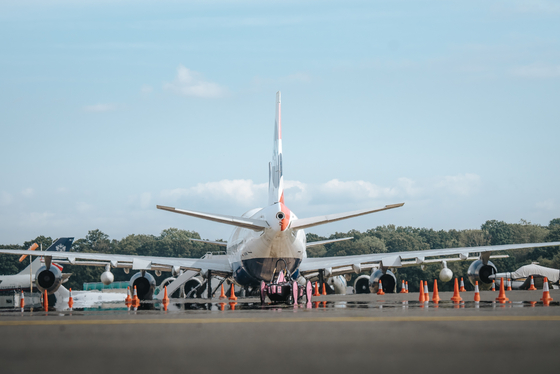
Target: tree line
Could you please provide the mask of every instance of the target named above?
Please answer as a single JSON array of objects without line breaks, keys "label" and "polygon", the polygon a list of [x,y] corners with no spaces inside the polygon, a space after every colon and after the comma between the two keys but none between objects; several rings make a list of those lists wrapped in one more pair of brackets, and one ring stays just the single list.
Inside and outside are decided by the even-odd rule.
[{"label": "tree line", "polygon": [[[353,236],[353,240],[339,242],[308,248],[308,257],[325,257],[406,251],[491,245],[560,241],[560,217],[550,221],[548,226],[533,224],[524,220],[513,224],[495,220],[486,221],[480,229],[458,230],[439,230],[389,225],[381,226],[361,232],[354,230],[344,233],[337,232],[327,237],[307,233],[307,242]],[[171,228],[162,231],[160,235],[131,234],[120,240],[110,239],[108,235],[97,229],[89,231],[86,237],[74,241],[71,251],[116,254],[173,257],[199,258],[208,252],[215,253],[223,252],[225,248],[210,244],[192,241],[188,238],[200,239],[200,235],[194,231]],[[560,247],[541,248],[507,251],[508,258],[491,260],[500,271],[513,271],[521,266],[535,262],[547,267],[560,268]],[[395,269],[395,274],[400,284],[401,279],[407,280],[411,291],[418,291],[419,280],[429,280],[431,284],[439,275],[441,264],[428,264],[423,267],[419,266]],[[65,265],[64,273],[73,273],[65,287],[81,290],[84,282],[98,282],[104,267]],[[15,274],[22,270],[29,264],[28,259],[19,264],[17,256],[0,255],[0,275]],[[470,261],[458,261],[447,263],[455,276],[464,277],[467,289],[472,289],[466,278]],[[3,245],[2,248],[25,249],[34,243],[41,244],[44,250],[54,241],[51,237],[40,236],[21,245]],[[116,281],[127,281],[133,273],[125,274],[123,269],[112,269]],[[441,290],[452,290],[452,283],[438,285]],[[159,277],[155,277],[158,283],[171,274],[164,273]],[[358,276],[353,274],[350,284]]]}]

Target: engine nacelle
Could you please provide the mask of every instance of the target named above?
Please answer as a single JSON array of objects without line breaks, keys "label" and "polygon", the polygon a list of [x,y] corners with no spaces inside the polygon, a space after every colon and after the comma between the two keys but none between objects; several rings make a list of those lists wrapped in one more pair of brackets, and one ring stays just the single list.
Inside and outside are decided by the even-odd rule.
[{"label": "engine nacelle", "polygon": [[359,294],[370,293],[371,291],[370,292],[369,282],[370,276],[366,275],[361,275],[355,280],[354,285],[354,292],[355,294]]},{"label": "engine nacelle", "polygon": [[129,283],[131,288],[131,292],[135,291],[134,290],[134,286],[136,286],[137,295],[140,300],[151,300],[156,286],[156,282],[154,277],[150,274],[144,271],[140,271],[132,276]]},{"label": "engine nacelle", "polygon": [[191,278],[183,284],[183,293],[186,298],[200,298],[205,290],[206,289],[205,285],[204,280],[201,276],[196,276]]},{"label": "engine nacelle", "polygon": [[101,281],[104,285],[108,285],[112,283],[114,280],[114,275],[109,271],[111,270],[107,270],[101,274]]},{"label": "engine nacelle", "polygon": [[469,267],[467,273],[470,282],[474,286],[476,281],[478,281],[479,289],[486,290],[490,289],[493,280],[488,277],[491,275],[497,273],[497,269],[494,264],[490,260],[485,266],[482,260],[475,260]]},{"label": "engine nacelle", "polygon": [[395,276],[388,268],[384,274],[381,268],[373,271],[369,279],[369,285],[371,293],[377,293],[379,284],[379,280],[381,280],[384,293],[396,293],[396,285],[397,281]]},{"label": "engine nacelle", "polygon": [[327,283],[330,286],[334,289],[334,293],[337,294],[346,295],[347,282],[344,276],[342,275],[332,277],[328,278]]},{"label": "engine nacelle", "polygon": [[57,291],[62,283],[62,272],[58,267],[53,264],[52,263],[48,270],[46,266],[43,266],[38,269],[35,278],[35,284],[38,290],[42,293],[46,290],[48,294],[52,294]]}]

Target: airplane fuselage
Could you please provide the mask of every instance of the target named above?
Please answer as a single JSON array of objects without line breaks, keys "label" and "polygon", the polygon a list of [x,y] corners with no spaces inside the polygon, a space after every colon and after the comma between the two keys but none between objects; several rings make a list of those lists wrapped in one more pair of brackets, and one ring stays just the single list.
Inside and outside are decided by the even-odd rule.
[{"label": "airplane fuselage", "polygon": [[303,258],[307,257],[306,248],[306,239],[304,230],[292,230],[289,226],[290,222],[298,218],[282,203],[277,203],[264,208],[256,208],[245,213],[243,217],[265,220],[270,226],[260,231],[237,227],[233,232],[228,242],[227,250],[228,258],[232,268],[235,281],[242,286],[256,286],[262,281],[271,282],[276,268],[276,272],[287,269],[295,280],[298,275],[298,268]]}]

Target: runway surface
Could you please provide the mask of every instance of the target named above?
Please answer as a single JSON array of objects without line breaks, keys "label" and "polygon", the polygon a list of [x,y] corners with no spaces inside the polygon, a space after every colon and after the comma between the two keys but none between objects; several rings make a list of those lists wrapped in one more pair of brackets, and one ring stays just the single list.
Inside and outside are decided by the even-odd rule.
[{"label": "runway surface", "polygon": [[[54,373],[81,373],[122,372],[161,373],[188,372],[215,373],[262,372],[266,373],[309,372],[347,373],[360,371],[413,372],[497,372],[524,373],[558,369],[557,351],[560,344],[560,290],[551,290],[554,301],[547,307],[539,301],[543,292],[519,291],[508,292],[511,303],[501,304],[493,302],[498,292],[482,292],[483,301],[477,305],[472,300],[473,293],[460,293],[465,302],[460,304],[444,301],[438,305],[417,303],[418,294],[323,296],[309,308],[305,306],[262,306],[253,299],[238,300],[236,305],[220,305],[217,301],[173,304],[168,312],[159,310],[159,305],[148,305],[154,310],[127,311],[123,310],[23,312],[5,311],[0,313],[0,353],[3,373],[31,372]],[[441,293],[442,300],[449,300],[451,294]]]}]

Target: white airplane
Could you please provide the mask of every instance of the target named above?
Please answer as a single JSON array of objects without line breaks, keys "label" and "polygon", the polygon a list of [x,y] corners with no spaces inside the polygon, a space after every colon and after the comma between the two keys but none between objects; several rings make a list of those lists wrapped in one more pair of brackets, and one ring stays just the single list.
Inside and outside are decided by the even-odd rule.
[{"label": "white airplane", "polygon": [[[126,307],[125,304],[126,293],[118,292],[85,291],[72,291],[73,309],[94,308],[102,309],[103,308]],[[61,286],[54,294],[56,298],[56,302],[54,306],[55,310],[59,311],[68,310],[70,309],[68,305],[70,295],[70,291],[63,286]]]},{"label": "white airplane", "polygon": [[[469,280],[478,280],[481,286],[490,286],[489,276],[498,272],[489,258],[502,256],[491,256],[491,252],[514,249],[553,246],[558,246],[560,242],[520,244],[427,250],[318,258],[307,257],[306,248],[353,238],[345,238],[307,243],[304,230],[315,226],[400,207],[405,203],[387,205],[383,207],[300,219],[285,205],[283,181],[281,123],[281,97],[278,91],[276,98],[276,113],[272,160],[269,164],[269,181],[268,206],[251,210],[240,216],[231,216],[207,213],[157,205],[159,209],[234,226],[233,232],[228,242],[205,242],[227,247],[227,256],[210,256],[200,259],[178,258],[91,253],[57,253],[47,257],[46,264],[50,264],[51,259],[74,265],[95,265],[108,267],[104,275],[110,278],[110,267],[140,270],[131,278],[131,285],[136,285],[140,299],[151,299],[155,283],[153,278],[147,271],[169,271],[176,276],[187,270],[196,271],[206,283],[209,295],[212,291],[211,282],[213,274],[227,278],[251,292],[260,294],[263,302],[266,296],[275,301],[295,301],[305,294],[309,300],[311,288],[309,279],[319,278],[321,284],[324,279],[352,273],[358,274],[367,270],[374,270],[368,279],[370,289],[376,289],[379,280],[383,280],[383,289],[387,292],[394,292],[395,279],[389,269],[439,262],[444,265],[439,277],[444,281],[451,280],[452,272],[445,266],[448,261],[474,260],[469,269]],[[28,254],[28,251],[1,249],[0,253],[13,254]]]},{"label": "white airplane", "polygon": [[[62,274],[62,266],[52,263],[53,270],[50,272],[45,272],[44,259],[40,256],[45,252],[50,252],[54,251],[59,252],[69,251],[71,247],[74,238],[58,238],[43,252],[34,250],[39,246],[36,244],[32,245],[29,252],[34,251],[29,255],[38,256],[34,261],[18,274],[10,275],[4,275],[0,276],[0,291],[20,291],[29,292],[31,288],[31,282],[42,293],[46,288],[49,294],[54,293],[62,283],[66,281],[71,274]],[[21,262],[25,259],[26,255],[23,255],[19,261]],[[55,273],[58,277],[54,276]]]}]

